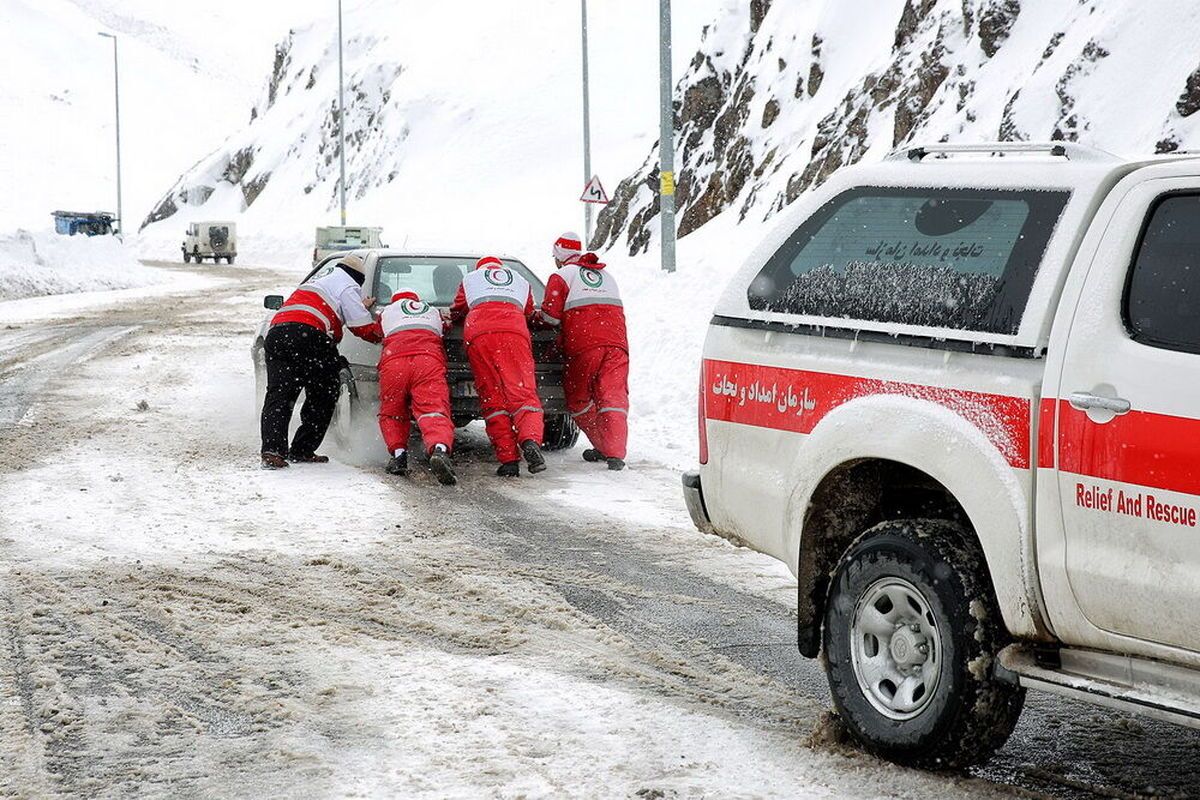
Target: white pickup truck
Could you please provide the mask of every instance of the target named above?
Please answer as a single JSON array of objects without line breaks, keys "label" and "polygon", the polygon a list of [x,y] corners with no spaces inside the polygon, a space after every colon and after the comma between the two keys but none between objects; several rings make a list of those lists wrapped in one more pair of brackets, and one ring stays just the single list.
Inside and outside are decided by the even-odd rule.
[{"label": "white pickup truck", "polygon": [[837,712],[865,748],[900,763],[951,769],[984,760],[1005,741],[1017,720],[1028,687],[1200,727],[1200,159],[1179,154],[1129,161],[1071,143],[908,146],[878,164],[846,168],[796,206],[740,269],[719,302],[705,341],[700,385],[700,468],[684,476],[685,496],[697,526],[740,540],[785,562],[798,580],[799,650],[823,659]]}]

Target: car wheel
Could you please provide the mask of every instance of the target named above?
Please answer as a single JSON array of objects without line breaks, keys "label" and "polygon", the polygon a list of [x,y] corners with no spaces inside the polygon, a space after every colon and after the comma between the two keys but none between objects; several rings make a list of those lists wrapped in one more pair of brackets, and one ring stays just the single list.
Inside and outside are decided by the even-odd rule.
[{"label": "car wheel", "polygon": [[971,533],[952,521],[919,519],[882,522],[870,530],[847,551],[834,573],[825,617],[824,640],[826,672],[836,708],[851,734],[869,751],[900,764],[933,769],[956,769],[986,760],[1009,737],[1023,706],[1024,690],[994,676],[995,657],[1008,639],[981,552]]},{"label": "car wheel", "polygon": [[351,449],[353,445],[354,422],[358,404],[358,392],[351,373],[348,369],[342,369],[339,374],[339,394],[330,428],[336,440],[344,449]]},{"label": "car wheel", "polygon": [[185,250],[183,253],[183,260],[185,264],[191,262],[191,256]]},{"label": "car wheel", "polygon": [[545,450],[561,450],[573,448],[577,442],[580,432],[573,420],[567,413],[549,416],[545,421],[543,441]]},{"label": "car wheel", "polygon": [[235,256],[230,256],[228,257],[227,258],[227,263],[231,265],[233,264],[235,260]]}]

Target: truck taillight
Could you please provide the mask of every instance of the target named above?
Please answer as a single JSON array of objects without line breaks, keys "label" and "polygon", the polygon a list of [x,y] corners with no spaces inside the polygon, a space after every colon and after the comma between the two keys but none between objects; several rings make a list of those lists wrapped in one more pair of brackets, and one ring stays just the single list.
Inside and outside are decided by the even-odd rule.
[{"label": "truck taillight", "polygon": [[706,383],[705,377],[704,363],[702,359],[700,370],[697,400],[698,405],[697,412],[698,425],[699,459],[700,464],[707,464],[708,458],[708,447],[706,418],[705,387]]}]

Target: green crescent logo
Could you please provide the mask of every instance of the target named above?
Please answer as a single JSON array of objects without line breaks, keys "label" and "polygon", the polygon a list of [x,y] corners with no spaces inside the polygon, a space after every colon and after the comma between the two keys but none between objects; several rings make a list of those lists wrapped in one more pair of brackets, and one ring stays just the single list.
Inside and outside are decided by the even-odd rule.
[{"label": "green crescent logo", "polygon": [[581,280],[590,288],[597,288],[601,286],[604,279],[602,274],[598,271],[586,268],[581,268],[580,273]]},{"label": "green crescent logo", "polygon": [[429,307],[427,303],[415,301],[410,299],[407,299],[401,302],[401,309],[404,314],[412,316],[419,316],[425,313]]},{"label": "green crescent logo", "polygon": [[513,275],[509,270],[500,268],[494,269],[489,268],[485,270],[484,277],[491,284],[498,287],[505,287],[511,285],[514,279]]},{"label": "green crescent logo", "polygon": [[335,269],[335,265],[327,265],[319,270],[313,277],[316,278],[321,278],[329,275],[333,273]]}]

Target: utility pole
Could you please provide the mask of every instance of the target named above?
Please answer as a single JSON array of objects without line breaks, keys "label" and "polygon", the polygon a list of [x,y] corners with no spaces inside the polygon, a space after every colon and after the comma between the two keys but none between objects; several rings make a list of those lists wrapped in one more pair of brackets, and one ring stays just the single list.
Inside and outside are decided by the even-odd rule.
[{"label": "utility pole", "polygon": [[122,202],[121,161],[120,127],[119,79],[118,56],[118,44],[116,35],[104,32],[98,32],[99,36],[112,39],[113,45],[115,118],[116,148],[117,218],[119,235],[123,237],[124,225]]},{"label": "utility pole", "polygon": [[675,272],[676,251],[674,157],[674,119],[672,89],[670,0],[660,0],[660,208],[662,251],[662,269],[667,272]]},{"label": "utility pole", "polygon": [[[582,40],[582,85],[583,131],[584,185],[591,181],[590,124],[589,71],[587,17],[587,0],[581,0]],[[592,236],[592,225],[593,209],[591,203],[585,203],[585,231],[584,250],[589,249]]]},{"label": "utility pole", "polygon": [[339,158],[340,176],[339,180],[340,214],[341,226],[346,226],[347,222],[345,193],[346,189],[345,164],[345,137],[344,133],[345,119],[344,84],[343,43],[342,8],[342,0],[338,0],[338,70],[339,98],[338,102]]}]

